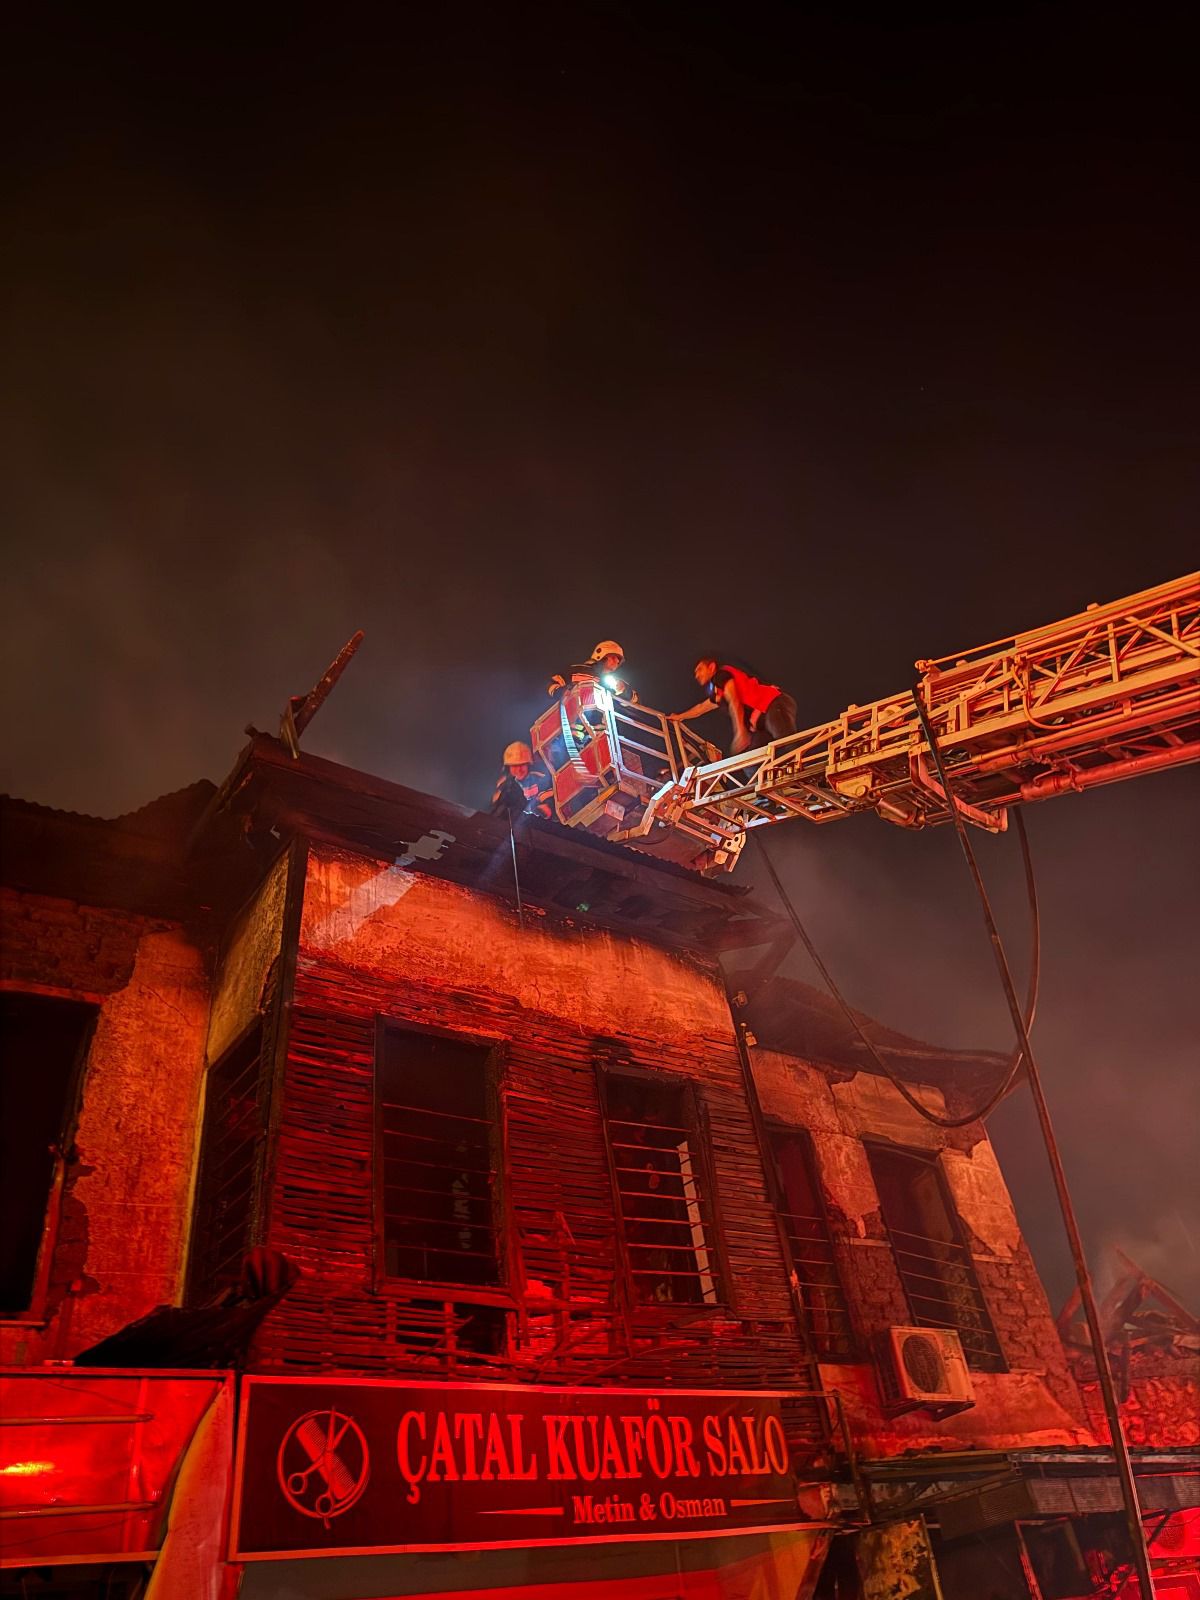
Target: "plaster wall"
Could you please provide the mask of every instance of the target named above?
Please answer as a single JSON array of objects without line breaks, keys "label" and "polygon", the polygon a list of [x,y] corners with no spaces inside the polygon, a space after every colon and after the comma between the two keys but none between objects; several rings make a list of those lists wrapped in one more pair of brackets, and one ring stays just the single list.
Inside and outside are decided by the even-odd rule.
[{"label": "plaster wall", "polygon": [[217,1060],[266,1007],[267,990],[281,952],[284,907],[288,877],[288,857],[285,851],[273,865],[260,887],[235,920],[220,952],[205,1054],[209,1063]]},{"label": "plaster wall", "polygon": [[3,978],[7,986],[97,1002],[99,1013],[82,1079],[72,1161],[68,1166],[45,1303],[34,1317],[0,1323],[0,1363],[19,1365],[73,1354],[178,1295],[210,990],[200,952],[177,925],[34,896],[9,897],[21,925],[6,924]]},{"label": "plaster wall", "polygon": [[419,975],[422,982],[449,989],[494,993],[590,1035],[669,1034],[676,1042],[681,1032],[733,1039],[732,1023],[722,985],[709,968],[651,945],[598,930],[563,927],[527,908],[524,931],[519,927],[515,912],[496,900],[431,877],[335,851],[314,848],[310,860],[301,929],[301,952],[335,959],[341,966],[373,974]]}]

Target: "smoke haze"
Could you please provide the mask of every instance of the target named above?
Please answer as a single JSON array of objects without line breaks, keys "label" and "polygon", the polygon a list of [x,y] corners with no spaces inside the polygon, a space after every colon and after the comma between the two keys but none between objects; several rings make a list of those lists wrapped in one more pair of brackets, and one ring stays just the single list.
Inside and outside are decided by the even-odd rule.
[{"label": "smoke haze", "polygon": [[[582,6],[353,21],[241,19],[235,40],[215,17],[173,33],[129,32],[82,9],[13,25],[15,158],[2,267],[9,380],[4,395],[3,785],[50,805],[109,815],[231,766],[247,719],[271,729],[287,696],[307,689],[356,627],[368,640],[306,741],[314,751],[471,805],[485,803],[503,744],[527,729],[548,673],[610,635],[624,643],[642,699],[674,709],[690,702],[696,649],[736,652],[797,695],[802,726],[911,683],[914,660],[968,648],[1175,576],[1197,564],[1196,235],[1186,152],[1192,87],[1164,23],[1117,27],[1048,7],[1036,19],[874,27],[779,7],[740,31],[716,14],[677,29],[631,8]],[[1045,970],[1036,1038],[1093,1261],[1116,1243],[1198,1303],[1196,912],[1200,891],[1194,770],[1055,801],[1029,816],[1043,899]],[[864,818],[820,833],[794,825],[771,840],[787,884],[851,999],[885,1020],[936,1042],[1008,1048],[1006,1013],[952,834],[909,835]],[[1070,1285],[1027,1094],[996,1114],[995,1138],[1054,1297]],[[1015,840],[981,842],[1009,938],[1025,949],[1023,895]]]}]

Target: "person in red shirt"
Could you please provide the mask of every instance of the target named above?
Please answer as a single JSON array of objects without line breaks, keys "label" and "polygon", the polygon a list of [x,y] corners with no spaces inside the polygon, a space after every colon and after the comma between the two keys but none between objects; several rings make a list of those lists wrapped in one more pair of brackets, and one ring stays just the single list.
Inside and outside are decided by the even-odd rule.
[{"label": "person in red shirt", "polygon": [[719,661],[715,655],[707,654],[697,659],[694,669],[695,681],[706,693],[705,700],[683,712],[674,714],[673,720],[684,721],[705,715],[723,704],[728,710],[733,730],[731,753],[738,753],[796,733],[797,706],[794,698],[774,685],[764,683],[748,671]]}]

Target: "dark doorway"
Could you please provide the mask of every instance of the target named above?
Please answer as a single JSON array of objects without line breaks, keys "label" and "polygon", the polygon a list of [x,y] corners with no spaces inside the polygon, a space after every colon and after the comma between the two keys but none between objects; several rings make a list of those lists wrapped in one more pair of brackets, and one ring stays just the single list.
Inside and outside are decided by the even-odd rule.
[{"label": "dark doorway", "polygon": [[75,1114],[80,1072],[99,1009],[95,1005],[32,994],[5,992],[0,995],[0,1214],[6,1219],[0,1233],[0,1315],[31,1311],[50,1195],[66,1161]]}]

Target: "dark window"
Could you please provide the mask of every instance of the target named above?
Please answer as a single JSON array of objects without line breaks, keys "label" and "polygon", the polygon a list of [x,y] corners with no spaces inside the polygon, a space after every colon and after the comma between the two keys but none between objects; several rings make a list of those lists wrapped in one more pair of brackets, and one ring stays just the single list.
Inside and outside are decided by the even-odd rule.
[{"label": "dark window", "polygon": [[1004,1370],[1003,1358],[936,1158],[892,1147],[868,1146],[868,1153],[886,1225],[914,1324],[957,1329],[969,1365],[980,1370]]},{"label": "dark window", "polygon": [[41,1242],[47,1227],[48,1204],[62,1178],[74,1114],[79,1073],[98,1010],[94,1005],[35,995],[7,992],[0,994],[0,1217],[0,1314],[33,1311]]},{"label": "dark window", "polygon": [[1037,1580],[1039,1594],[1045,1600],[1073,1600],[1096,1593],[1088,1567],[1075,1527],[1070,1522],[1027,1524],[1019,1530]]},{"label": "dark window", "polygon": [[85,1565],[41,1566],[26,1565],[9,1571],[0,1569],[0,1595],[6,1600],[64,1600],[139,1600],[145,1596],[149,1570],[139,1561],[127,1561],[120,1564],[92,1562]]},{"label": "dark window", "polygon": [[717,1304],[717,1260],[711,1244],[704,1167],[694,1098],[688,1085],[613,1072],[602,1077],[606,1130],[613,1163],[622,1230],[635,1299],[642,1303]]},{"label": "dark window", "polygon": [[800,1130],[774,1129],[768,1134],[783,1203],[781,1216],[808,1317],[809,1330],[816,1355],[829,1360],[850,1360],[855,1356],[855,1343],[821,1196],[815,1179],[808,1136]]},{"label": "dark window", "polygon": [[385,1275],[392,1278],[462,1285],[496,1285],[500,1278],[494,1214],[494,1194],[497,1171],[493,1101],[488,1049],[464,1040],[389,1028],[382,1031],[377,1076],[379,1158],[378,1167]]},{"label": "dark window", "polygon": [[262,1068],[262,1029],[259,1025],[210,1067],[206,1081],[199,1178],[193,1217],[188,1296],[193,1303],[203,1303],[240,1282],[245,1254],[251,1244],[260,1157],[265,1124],[265,1083]]},{"label": "dark window", "polygon": [[982,1600],[1030,1600],[1031,1590],[1025,1578],[1026,1562],[1023,1558],[1015,1523],[989,1528],[961,1538],[946,1540],[935,1534],[933,1540],[941,1594]]},{"label": "dark window", "polygon": [[1117,1513],[1080,1516],[1069,1521],[1019,1524],[1019,1530],[1043,1600],[1073,1600],[1105,1593],[1124,1592],[1124,1583],[1132,1574],[1132,1554],[1125,1518]]}]

